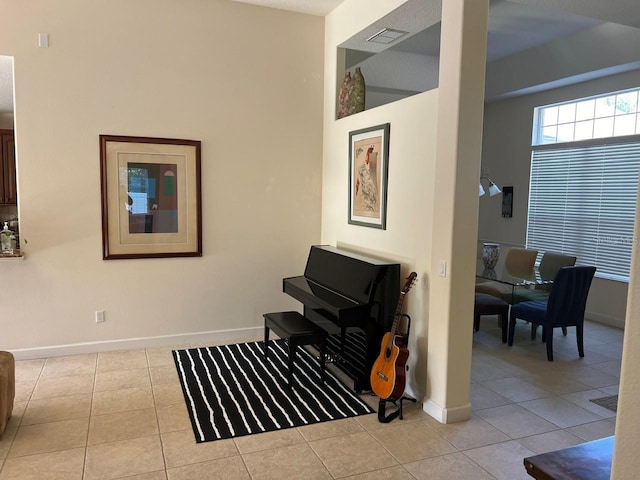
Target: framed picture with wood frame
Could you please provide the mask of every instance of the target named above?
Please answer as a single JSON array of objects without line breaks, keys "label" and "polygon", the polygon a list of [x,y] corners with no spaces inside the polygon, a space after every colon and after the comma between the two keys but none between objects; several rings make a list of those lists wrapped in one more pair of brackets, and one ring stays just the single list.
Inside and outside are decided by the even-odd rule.
[{"label": "framed picture with wood frame", "polygon": [[388,165],[390,123],[349,132],[349,180],[348,223],[374,228],[386,229]]},{"label": "framed picture with wood frame", "polygon": [[106,135],[100,135],[100,147],[103,260],[121,259],[202,256],[201,165],[201,141]]}]

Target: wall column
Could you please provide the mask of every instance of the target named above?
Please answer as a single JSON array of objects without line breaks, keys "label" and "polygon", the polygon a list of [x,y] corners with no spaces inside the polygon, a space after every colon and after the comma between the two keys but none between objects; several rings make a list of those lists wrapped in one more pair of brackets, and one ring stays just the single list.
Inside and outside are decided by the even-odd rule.
[{"label": "wall column", "polygon": [[[437,142],[436,147],[436,178],[434,196],[434,219],[432,241],[432,262],[429,281],[429,314],[427,364],[427,394],[423,404],[423,410],[444,424],[468,419],[472,411],[469,399],[471,364],[472,328],[478,220],[478,189],[481,154],[488,12],[489,0],[448,0],[443,2],[440,65]],[[446,262],[446,276],[440,276],[440,262]]]},{"label": "wall column", "polygon": [[[611,480],[624,480],[637,478],[638,470],[640,466],[637,444],[640,433],[640,412],[637,406],[638,399],[640,395],[640,378],[637,371],[637,367],[640,361],[640,300],[640,252],[637,241],[640,236],[640,218],[636,212],[636,219],[634,229],[634,238],[635,244],[633,250],[630,280],[628,288],[628,299],[625,322],[624,337],[617,416],[616,421],[614,451]],[[640,195],[636,205],[636,211],[640,213]]]}]

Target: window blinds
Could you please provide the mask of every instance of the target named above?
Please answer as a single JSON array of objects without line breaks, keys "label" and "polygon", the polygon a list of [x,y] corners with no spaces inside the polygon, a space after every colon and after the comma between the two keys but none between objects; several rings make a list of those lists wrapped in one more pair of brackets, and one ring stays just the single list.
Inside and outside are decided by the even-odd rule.
[{"label": "window blinds", "polygon": [[632,246],[637,240],[634,236],[634,224],[640,162],[640,139],[633,142],[610,142],[606,144],[559,147],[535,149],[532,153],[527,233],[527,247],[577,256],[577,264],[597,266],[597,276],[627,282],[629,278]]}]

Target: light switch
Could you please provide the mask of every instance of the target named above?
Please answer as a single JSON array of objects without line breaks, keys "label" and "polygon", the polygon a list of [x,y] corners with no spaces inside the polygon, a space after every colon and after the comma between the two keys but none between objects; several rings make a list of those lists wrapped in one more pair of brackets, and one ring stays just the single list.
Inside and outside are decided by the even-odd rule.
[{"label": "light switch", "polygon": [[446,277],[446,261],[440,260],[439,263],[439,276],[444,277]]},{"label": "light switch", "polygon": [[38,36],[38,46],[41,48],[48,48],[49,46],[49,35],[46,33],[39,33]]}]

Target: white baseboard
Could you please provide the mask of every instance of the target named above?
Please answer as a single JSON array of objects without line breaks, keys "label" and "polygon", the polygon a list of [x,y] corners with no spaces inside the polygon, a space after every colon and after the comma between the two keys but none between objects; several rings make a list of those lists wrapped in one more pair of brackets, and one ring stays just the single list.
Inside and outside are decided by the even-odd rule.
[{"label": "white baseboard", "polygon": [[468,420],[471,416],[471,404],[469,403],[463,406],[454,408],[443,408],[431,400],[428,400],[423,403],[423,411],[431,416],[441,423],[446,424],[459,422]]},{"label": "white baseboard", "polygon": [[182,334],[101,341],[49,346],[10,350],[16,360],[23,360],[52,357],[121,350],[140,349],[173,345],[186,347],[195,346],[212,345],[233,340],[242,341],[262,339],[264,334],[264,326],[236,329],[190,333]]},{"label": "white baseboard", "polygon": [[624,319],[619,319],[611,317],[607,317],[607,316],[592,312],[587,311],[585,314],[585,318],[594,322],[603,324],[607,325],[621,329],[624,329],[625,323]]}]

